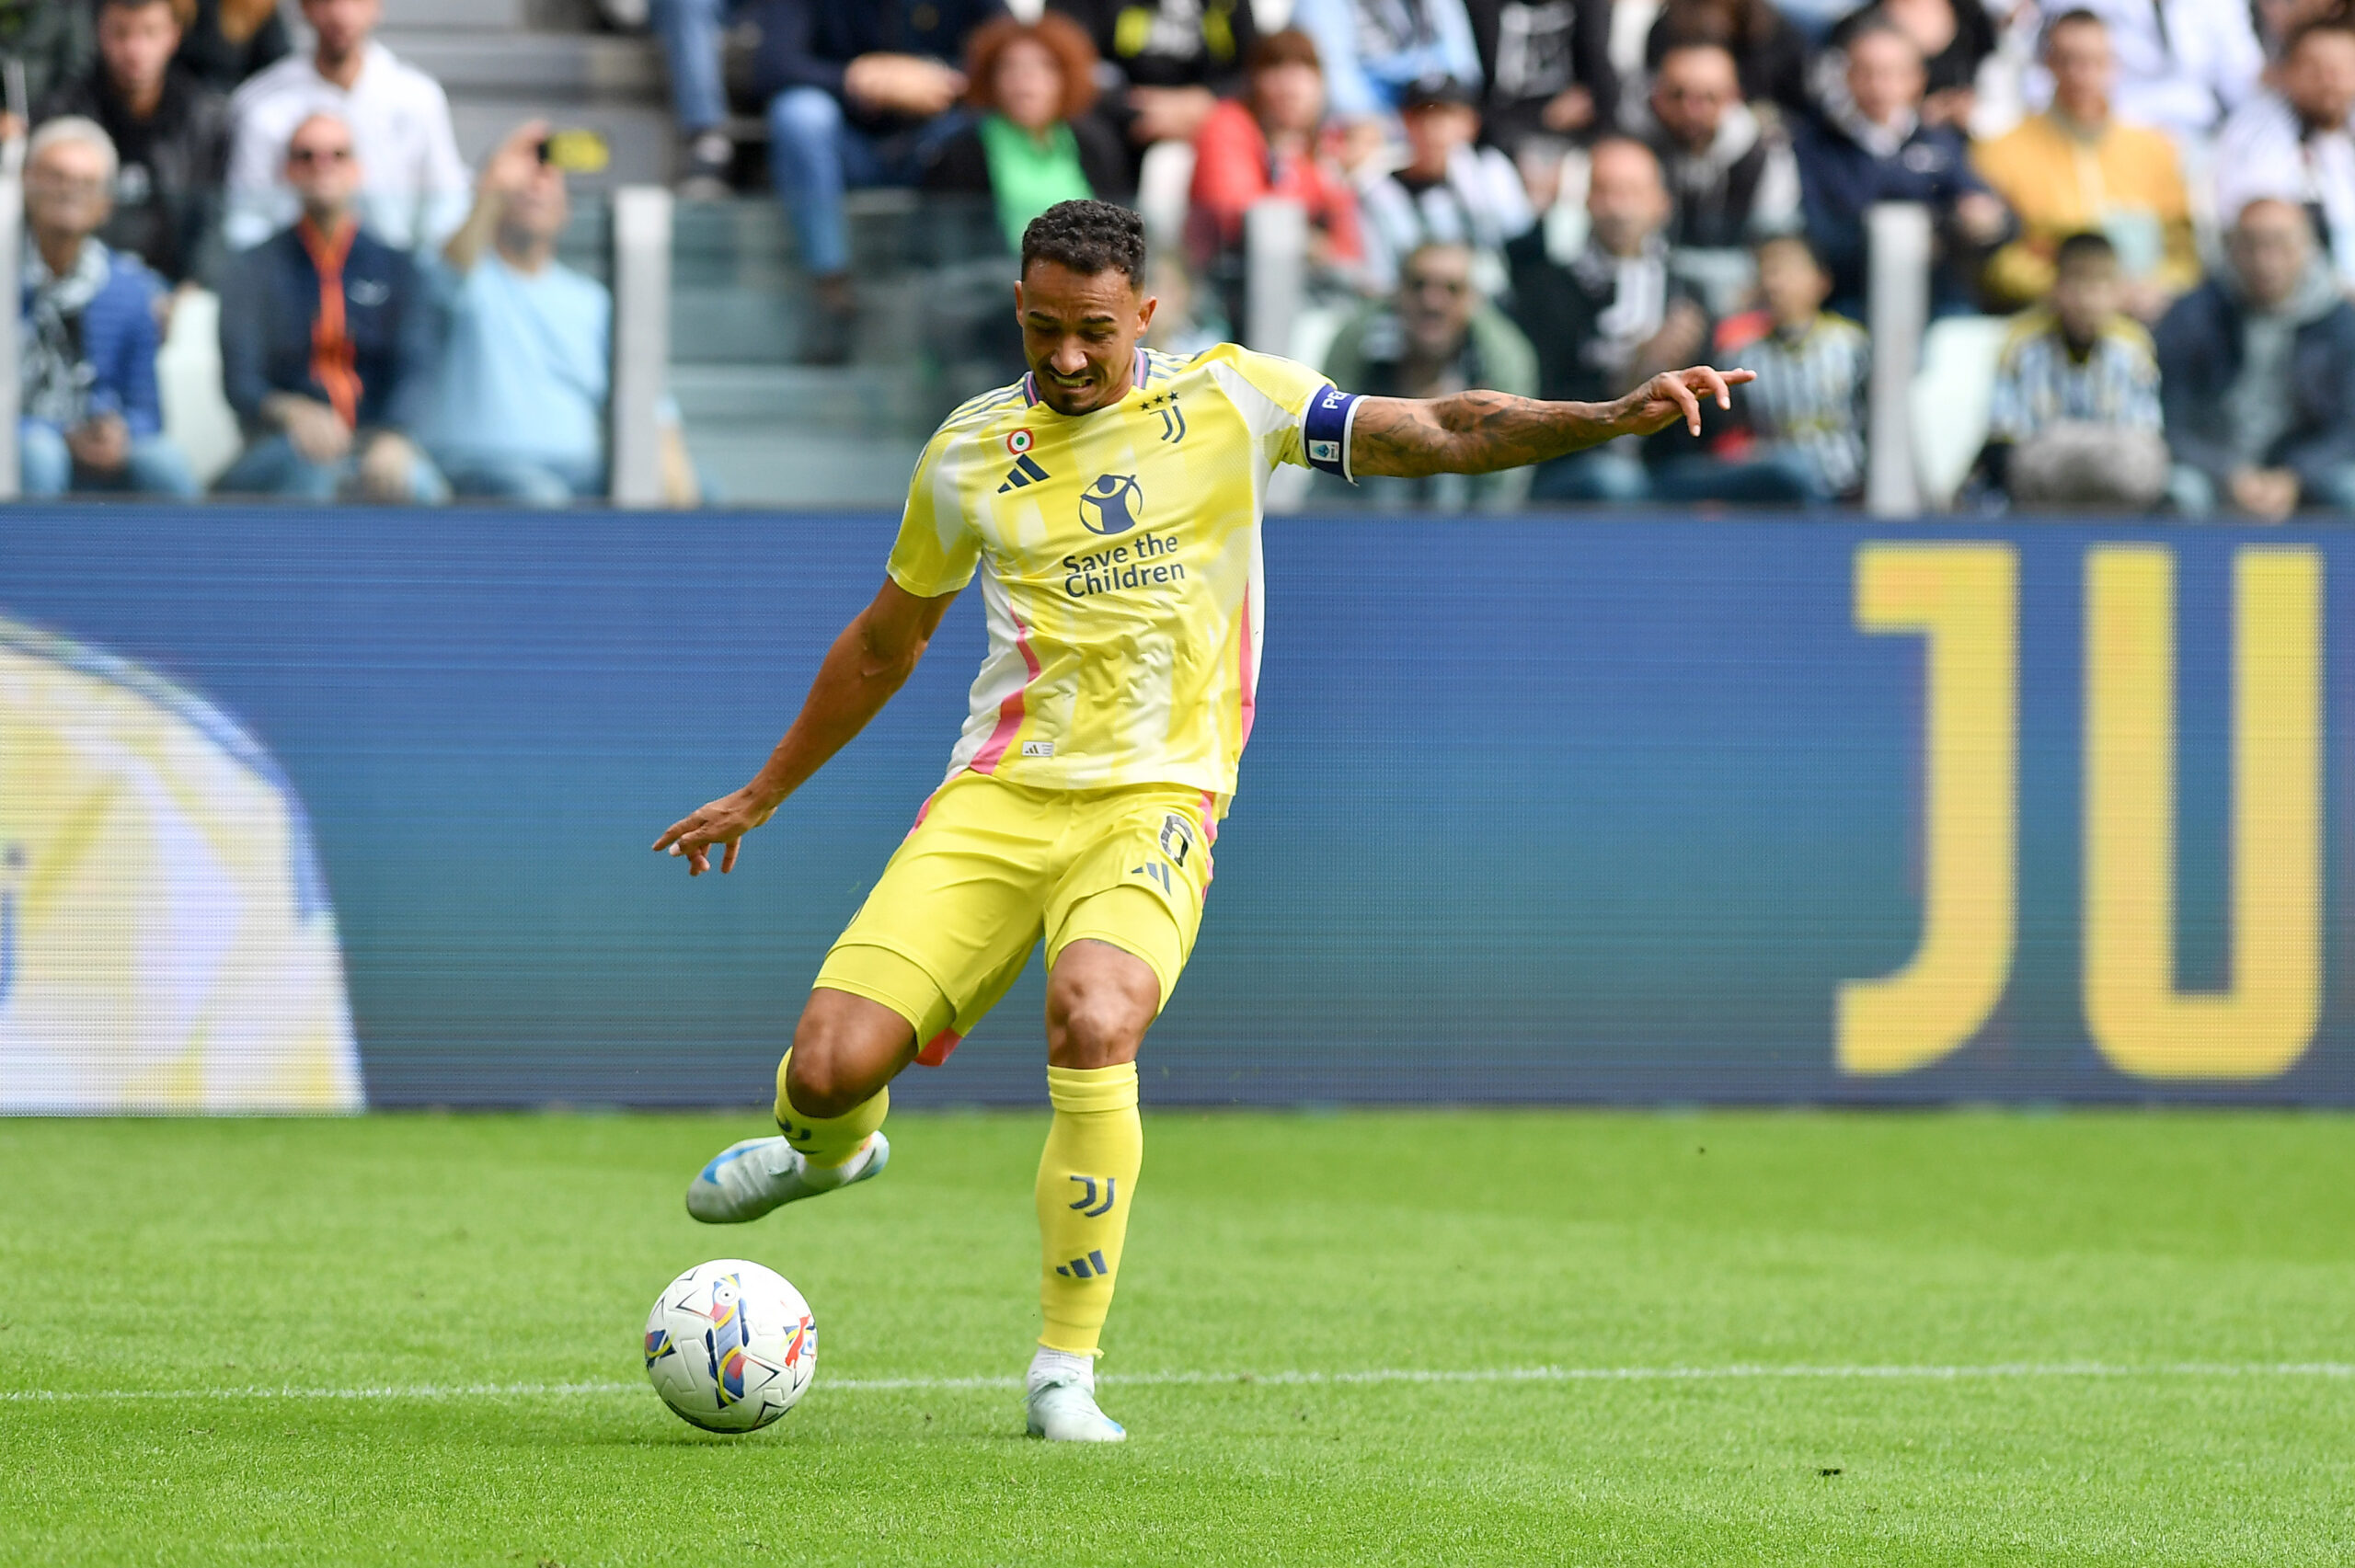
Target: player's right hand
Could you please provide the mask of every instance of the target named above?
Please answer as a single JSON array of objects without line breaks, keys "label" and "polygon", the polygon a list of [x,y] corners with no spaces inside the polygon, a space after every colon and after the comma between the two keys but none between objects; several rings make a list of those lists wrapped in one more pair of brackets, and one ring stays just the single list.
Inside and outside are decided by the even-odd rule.
[{"label": "player's right hand", "polygon": [[725,845],[719,867],[723,875],[732,871],[740,851],[741,837],[768,820],[775,806],[758,801],[746,790],[740,790],[709,803],[669,828],[650,847],[687,860],[691,877],[710,870],[709,850],[716,845]]}]

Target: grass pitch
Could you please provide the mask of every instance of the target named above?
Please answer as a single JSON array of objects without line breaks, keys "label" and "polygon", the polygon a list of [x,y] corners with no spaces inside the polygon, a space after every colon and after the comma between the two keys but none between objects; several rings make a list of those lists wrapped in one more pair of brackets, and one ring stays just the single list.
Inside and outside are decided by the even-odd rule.
[{"label": "grass pitch", "polygon": [[[2347,1563],[2355,1549],[2355,1140],[2345,1119],[2290,1115],[1856,1116],[1472,1114],[1150,1116],[1146,1164],[1104,1367],[1104,1402],[1133,1433],[1125,1448],[1074,1451],[1024,1440],[1015,1388],[1036,1316],[1030,1185],[1044,1117],[902,1116],[886,1178],[735,1230],[694,1226],[679,1204],[685,1177],[756,1117],[385,1117],[346,1123],[0,1123],[0,1563]],[[818,1381],[799,1409],[762,1435],[720,1439],[679,1424],[643,1384],[636,1339],[656,1289],[690,1263],[739,1253],[778,1267],[809,1294],[823,1329]]]}]

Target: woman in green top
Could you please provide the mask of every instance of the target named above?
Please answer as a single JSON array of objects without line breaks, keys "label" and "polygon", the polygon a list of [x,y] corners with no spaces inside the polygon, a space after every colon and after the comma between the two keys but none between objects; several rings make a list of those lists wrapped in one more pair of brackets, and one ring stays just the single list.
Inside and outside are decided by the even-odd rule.
[{"label": "woman in green top", "polygon": [[1048,11],[1028,24],[1005,17],[976,30],[968,45],[966,69],[976,122],[943,144],[926,177],[928,190],[988,197],[1009,249],[1017,249],[1028,221],[1060,200],[1092,197],[1123,203],[1132,200],[1126,155],[1117,133],[1090,111],[1097,96],[1095,49],[1083,29],[1059,14]]}]

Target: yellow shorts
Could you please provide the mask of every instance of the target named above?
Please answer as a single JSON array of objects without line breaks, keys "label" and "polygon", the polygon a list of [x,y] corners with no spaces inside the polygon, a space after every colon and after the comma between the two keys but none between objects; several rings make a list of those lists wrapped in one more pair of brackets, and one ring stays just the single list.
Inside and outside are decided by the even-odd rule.
[{"label": "yellow shorts", "polygon": [[899,1013],[914,1028],[921,1063],[936,1066],[1007,991],[1043,937],[1050,967],[1068,943],[1084,938],[1104,941],[1144,961],[1155,972],[1166,1006],[1194,944],[1212,872],[1212,807],[1202,792],[1161,784],[1091,791],[1036,790],[969,771],[953,778],[931,797],[860,910],[825,959],[815,985],[867,997]]}]

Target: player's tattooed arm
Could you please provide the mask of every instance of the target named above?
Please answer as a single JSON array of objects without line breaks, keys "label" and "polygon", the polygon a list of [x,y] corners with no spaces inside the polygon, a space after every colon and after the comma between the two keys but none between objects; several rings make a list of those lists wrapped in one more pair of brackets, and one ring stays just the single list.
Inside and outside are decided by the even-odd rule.
[{"label": "player's tattooed arm", "polygon": [[1648,435],[1682,420],[1694,435],[1700,434],[1701,397],[1710,397],[1722,408],[1730,407],[1730,388],[1754,379],[1754,372],[1702,366],[1660,373],[1614,403],[1600,404],[1543,402],[1480,389],[1425,401],[1366,396],[1358,405],[1350,429],[1350,467],[1353,474],[1418,477],[1444,473],[1486,474],[1546,461],[1626,435]]}]

